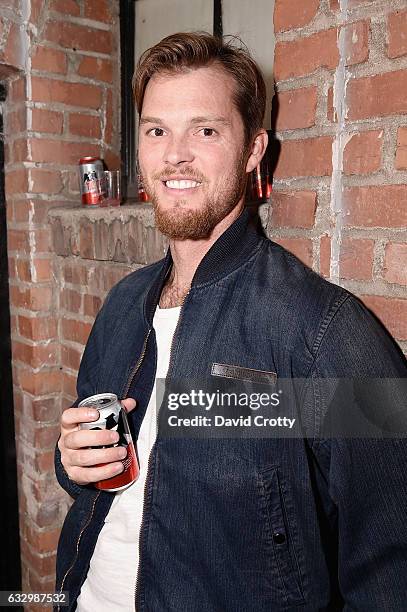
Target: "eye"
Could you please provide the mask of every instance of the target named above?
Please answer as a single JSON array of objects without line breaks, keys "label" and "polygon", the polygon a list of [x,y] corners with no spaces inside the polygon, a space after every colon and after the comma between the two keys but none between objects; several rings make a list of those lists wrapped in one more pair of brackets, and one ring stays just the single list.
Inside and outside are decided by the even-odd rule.
[{"label": "eye", "polygon": [[164,130],[161,128],[155,127],[157,128],[153,128],[147,132],[149,133],[147,134],[153,135],[151,136],[159,137],[164,135]]},{"label": "eye", "polygon": [[201,132],[203,135],[204,136],[209,137],[215,135],[216,132],[215,131],[213,128],[208,128],[206,127],[202,129]]}]

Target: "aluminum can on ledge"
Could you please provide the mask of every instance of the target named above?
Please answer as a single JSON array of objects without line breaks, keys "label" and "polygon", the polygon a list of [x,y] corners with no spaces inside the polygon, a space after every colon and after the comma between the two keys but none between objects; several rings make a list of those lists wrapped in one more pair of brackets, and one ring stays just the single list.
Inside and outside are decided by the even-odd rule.
[{"label": "aluminum can on ledge", "polygon": [[79,160],[79,179],[82,204],[85,206],[99,206],[106,196],[106,186],[103,163],[100,158],[92,157],[84,157]]},{"label": "aluminum can on ledge", "polygon": [[[139,475],[139,465],[134,444],[132,438],[128,423],[127,414],[115,394],[107,393],[103,393],[86,398],[79,403],[79,407],[92,407],[99,411],[99,419],[95,421],[79,424],[79,429],[98,430],[106,429],[117,431],[120,437],[117,443],[103,447],[96,448],[105,448],[117,446],[121,446],[125,447],[127,451],[127,455],[122,461],[124,468],[123,472],[113,477],[95,483],[96,488],[104,491],[115,492],[126,488],[136,481]],[[99,464],[100,467],[107,464]]]}]

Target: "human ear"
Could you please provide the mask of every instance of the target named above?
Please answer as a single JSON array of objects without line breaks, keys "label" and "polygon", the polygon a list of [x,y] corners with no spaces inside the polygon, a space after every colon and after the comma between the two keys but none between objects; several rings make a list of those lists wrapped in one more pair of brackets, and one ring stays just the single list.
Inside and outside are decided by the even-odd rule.
[{"label": "human ear", "polygon": [[249,173],[257,167],[264,155],[267,147],[268,141],[268,136],[266,130],[262,128],[256,135],[252,143],[249,156],[246,165],[246,173]]}]

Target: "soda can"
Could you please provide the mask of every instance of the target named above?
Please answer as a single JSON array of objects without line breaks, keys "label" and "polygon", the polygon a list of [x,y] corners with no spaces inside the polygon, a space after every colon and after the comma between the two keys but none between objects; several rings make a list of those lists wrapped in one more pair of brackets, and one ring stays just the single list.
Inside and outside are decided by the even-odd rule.
[{"label": "soda can", "polygon": [[103,163],[100,158],[92,157],[84,157],[79,160],[79,179],[82,204],[86,206],[99,206],[107,194]]},{"label": "soda can", "polygon": [[[96,448],[106,448],[119,446],[123,446],[127,451],[127,456],[121,461],[124,467],[124,472],[112,477],[95,483],[96,488],[104,491],[115,492],[126,488],[132,484],[139,477],[139,465],[135,448],[130,431],[126,412],[119,401],[116,395],[111,393],[103,393],[86,398],[79,403],[79,407],[89,407],[96,408],[99,412],[99,420],[79,424],[79,429],[95,430],[110,429],[108,430],[117,431],[120,437],[117,443]],[[99,464],[99,468],[108,464]]]}]

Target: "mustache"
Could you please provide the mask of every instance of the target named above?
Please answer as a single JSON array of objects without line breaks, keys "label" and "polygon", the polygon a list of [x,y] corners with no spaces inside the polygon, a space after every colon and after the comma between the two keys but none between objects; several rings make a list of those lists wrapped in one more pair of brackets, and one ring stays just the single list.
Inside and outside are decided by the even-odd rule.
[{"label": "mustache", "polygon": [[153,179],[163,181],[170,180],[172,176],[176,175],[179,176],[188,176],[188,178],[194,179],[198,182],[205,182],[205,177],[199,172],[193,168],[185,166],[181,169],[169,168],[170,167],[165,168],[159,172],[154,173],[152,176]]}]

